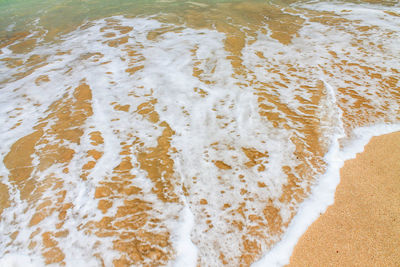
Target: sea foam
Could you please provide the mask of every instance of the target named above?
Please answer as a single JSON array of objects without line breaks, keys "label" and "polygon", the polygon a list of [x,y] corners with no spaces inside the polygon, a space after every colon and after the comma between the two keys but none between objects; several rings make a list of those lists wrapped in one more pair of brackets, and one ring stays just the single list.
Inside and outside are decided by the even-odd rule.
[{"label": "sea foam", "polygon": [[[310,223],[333,202],[335,189],[339,181],[339,170],[345,160],[360,152],[371,136],[399,130],[399,101],[397,92],[399,63],[396,57],[400,50],[394,44],[399,38],[397,25],[390,20],[387,13],[364,6],[339,5],[351,11],[343,14],[336,9],[337,4],[292,5],[301,15],[284,11],[287,16],[301,17],[304,22],[288,44],[283,44],[267,21],[259,29],[227,22],[224,27],[198,28],[167,21],[163,15],[139,18],[113,17],[94,21],[60,37],[55,43],[39,43],[31,52],[16,54],[9,46],[2,48],[0,67],[1,100],[0,168],[2,179],[8,190],[10,205],[3,210],[0,225],[4,238],[0,243],[1,262],[5,264],[43,265],[49,252],[58,253],[65,265],[109,266],[119,261],[129,264],[153,264],[177,266],[194,266],[198,264],[213,266],[247,264],[267,253],[255,266],[279,266],[287,263],[294,245]],[[19,157],[32,162],[28,167],[23,162],[15,168],[9,156],[20,152],[14,144],[26,144],[37,135],[41,135],[29,152]],[[15,169],[33,167],[28,179],[33,183],[32,193],[25,196],[24,184],[14,178]],[[327,21],[318,21],[321,11],[330,11]],[[370,44],[370,38],[376,38],[376,43]],[[382,37],[391,33],[392,39]],[[367,14],[372,20],[362,19]]]}]

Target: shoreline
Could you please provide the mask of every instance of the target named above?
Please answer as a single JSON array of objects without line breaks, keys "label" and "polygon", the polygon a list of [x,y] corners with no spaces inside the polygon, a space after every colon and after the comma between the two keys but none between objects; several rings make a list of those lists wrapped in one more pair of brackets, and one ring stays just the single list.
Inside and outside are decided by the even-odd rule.
[{"label": "shoreline", "polygon": [[313,223],[309,227],[296,244],[291,257],[289,266],[400,266],[400,251],[396,248],[400,247],[400,240],[399,236],[400,230],[400,180],[400,131],[379,136],[372,137],[361,153],[357,153],[356,158],[346,160],[340,171],[341,179],[335,193],[335,202]]}]

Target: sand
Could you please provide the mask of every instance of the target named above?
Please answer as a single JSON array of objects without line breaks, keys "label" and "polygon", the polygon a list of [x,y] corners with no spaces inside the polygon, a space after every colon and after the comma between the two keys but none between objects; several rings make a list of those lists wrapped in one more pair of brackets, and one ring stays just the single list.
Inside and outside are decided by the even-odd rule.
[{"label": "sand", "polygon": [[357,154],[356,158],[346,161],[341,171],[341,180],[335,195],[335,203],[327,209],[326,213],[313,223],[299,241],[291,257],[291,263],[287,266],[400,266],[400,132],[394,133],[372,138],[365,148],[364,152]]}]

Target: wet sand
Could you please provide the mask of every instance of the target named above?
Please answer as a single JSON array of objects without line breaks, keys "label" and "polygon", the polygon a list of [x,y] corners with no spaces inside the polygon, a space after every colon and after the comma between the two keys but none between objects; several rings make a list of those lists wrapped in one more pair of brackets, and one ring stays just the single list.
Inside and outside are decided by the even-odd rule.
[{"label": "wet sand", "polygon": [[330,206],[320,218],[310,226],[308,230],[301,238],[294,250],[289,266],[400,266],[400,132],[394,133],[372,138],[365,148],[364,152],[358,154],[356,158],[347,161],[341,171],[341,181],[336,192],[334,205]]}]

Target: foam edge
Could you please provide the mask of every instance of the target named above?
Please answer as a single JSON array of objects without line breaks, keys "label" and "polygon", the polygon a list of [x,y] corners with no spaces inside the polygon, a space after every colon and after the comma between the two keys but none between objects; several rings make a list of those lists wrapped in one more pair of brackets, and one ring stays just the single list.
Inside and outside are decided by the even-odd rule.
[{"label": "foam edge", "polygon": [[340,150],[339,138],[336,138],[325,157],[328,166],[326,172],[319,178],[318,183],[312,187],[310,196],[301,204],[297,213],[287,228],[280,241],[273,246],[270,251],[259,260],[251,265],[253,267],[274,267],[283,266],[289,264],[291,255],[296,245],[300,238],[306,231],[311,224],[315,221],[326,211],[328,207],[334,203],[335,192],[340,180],[340,171],[345,161],[356,157],[357,154],[363,152],[365,145],[368,144],[372,137],[378,136],[400,131],[400,124],[393,124],[389,125],[381,124],[365,127],[360,127],[353,130],[352,139]]}]

